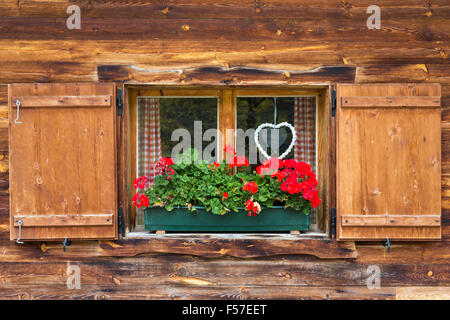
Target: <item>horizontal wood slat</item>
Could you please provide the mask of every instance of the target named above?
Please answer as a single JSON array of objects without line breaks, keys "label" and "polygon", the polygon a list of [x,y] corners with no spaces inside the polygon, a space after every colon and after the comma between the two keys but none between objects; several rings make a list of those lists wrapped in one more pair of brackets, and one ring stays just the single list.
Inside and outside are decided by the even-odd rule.
[{"label": "horizontal wood slat", "polygon": [[434,226],[439,227],[441,222],[441,217],[437,215],[372,215],[341,215],[342,223],[342,227],[349,226],[362,226],[360,227],[368,226],[372,227],[377,226],[403,226],[407,227],[416,226],[414,227],[425,226],[430,227]]},{"label": "horizontal wood slat", "polygon": [[437,96],[370,96],[356,96],[348,97],[342,96],[342,108],[353,107],[363,108],[376,107],[430,107],[435,108],[440,107],[441,103],[441,98]]},{"label": "horizontal wood slat", "polygon": [[16,101],[19,100],[20,102],[20,107],[110,107],[112,104],[112,97],[109,95],[99,95],[95,96],[24,96],[12,97],[11,106],[16,109]]},{"label": "horizontal wood slat", "polygon": [[62,226],[60,227],[75,226],[105,226],[113,224],[113,214],[71,214],[67,215],[28,215],[14,216],[14,226],[18,228],[18,221],[22,220],[23,224],[22,225],[23,228],[28,227],[55,227]]}]

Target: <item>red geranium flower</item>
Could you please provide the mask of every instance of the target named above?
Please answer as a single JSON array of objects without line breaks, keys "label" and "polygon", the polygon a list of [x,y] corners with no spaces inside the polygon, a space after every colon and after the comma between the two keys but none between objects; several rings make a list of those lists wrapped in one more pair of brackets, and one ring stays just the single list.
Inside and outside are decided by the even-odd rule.
[{"label": "red geranium flower", "polygon": [[236,167],[249,166],[249,163],[246,157],[244,156],[235,156],[232,161],[229,165],[231,167]]},{"label": "red geranium flower", "polygon": [[284,164],[282,160],[278,158],[274,157],[267,160],[263,163],[264,166],[274,170],[277,170],[283,168]]},{"label": "red geranium flower", "polygon": [[244,209],[247,211],[249,217],[250,216],[256,216],[261,211],[261,207],[258,202],[254,202],[250,199],[249,198],[246,202],[246,205]]},{"label": "red geranium flower", "polygon": [[222,200],[224,200],[228,198],[229,195],[226,191],[225,193],[224,191]]},{"label": "red geranium flower", "polygon": [[321,202],[321,200],[318,196],[317,193],[311,200],[311,206],[315,208],[318,207]]},{"label": "red geranium flower", "polygon": [[232,156],[236,155],[235,149],[231,146],[230,145],[226,145],[224,149],[225,153],[226,153]]},{"label": "red geranium flower", "polygon": [[258,188],[257,184],[256,183],[252,181],[253,182],[249,182],[244,185],[243,190],[244,191],[248,191],[253,194],[257,192]]},{"label": "red geranium flower", "polygon": [[141,177],[139,177],[134,180],[134,188],[137,189],[144,189],[149,180],[148,179],[147,177],[143,176]]},{"label": "red geranium flower", "polygon": [[258,175],[262,176],[270,174],[270,172],[273,170],[269,168],[262,165],[260,167],[259,165],[256,169]]},{"label": "red geranium flower", "polygon": [[140,202],[139,200],[141,207],[148,207],[149,203],[149,201],[148,197],[144,194],[143,193],[140,197]]},{"label": "red geranium flower", "polygon": [[160,161],[161,161],[164,165],[169,166],[173,165],[174,163],[173,159],[169,157],[162,157]]},{"label": "red geranium flower", "polygon": [[149,203],[149,201],[148,197],[144,194],[142,194],[136,193],[134,197],[132,199],[133,205],[137,207],[138,208],[144,207],[148,207]]},{"label": "red geranium flower", "polygon": [[286,176],[285,172],[281,171],[274,171],[273,173],[272,171],[271,177],[273,178],[277,177],[279,182],[283,180]]},{"label": "red geranium flower", "polygon": [[288,159],[283,161],[283,165],[287,168],[295,168],[297,164],[297,162],[293,159]]},{"label": "red geranium flower", "polygon": [[298,162],[295,167],[296,172],[301,176],[303,177],[303,176],[307,175],[309,176],[311,172],[311,168],[310,165],[304,162]]}]

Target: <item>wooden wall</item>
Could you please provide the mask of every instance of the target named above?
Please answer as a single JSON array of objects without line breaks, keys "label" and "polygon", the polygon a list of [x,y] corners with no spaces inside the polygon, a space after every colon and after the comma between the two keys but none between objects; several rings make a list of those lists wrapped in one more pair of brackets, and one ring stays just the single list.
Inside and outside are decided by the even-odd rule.
[{"label": "wooden wall", "polygon": [[[34,299],[57,298],[65,299],[152,298],[157,299],[226,298],[354,298],[393,299],[397,297],[435,297],[433,293],[448,297],[450,284],[450,35],[450,3],[446,0],[319,0],[315,1],[271,0],[195,0],[69,1],[5,0],[0,3],[0,298],[17,299]],[[206,258],[185,254],[149,253],[133,257],[109,257],[98,253],[105,249],[96,241],[76,242],[64,253],[60,243],[33,243],[20,246],[9,241],[8,182],[8,139],[7,84],[18,82],[88,82],[102,80],[99,71],[110,65],[157,70],[184,69],[195,67],[218,67],[228,69],[234,66],[281,69],[295,71],[310,70],[320,66],[356,66],[355,83],[395,82],[436,82],[442,84],[442,205],[443,241],[426,243],[394,243],[390,253],[379,243],[357,243],[358,258],[354,259],[321,259],[306,255],[271,256],[248,259],[230,257]],[[66,30],[66,8],[72,4],[79,4],[82,11],[81,30]],[[381,30],[367,30],[366,25],[366,7],[377,3],[382,9]],[[381,289],[370,290],[366,287],[367,267],[374,264],[381,268]],[[78,265],[81,270],[81,290],[71,290],[66,287],[68,265]]]}]

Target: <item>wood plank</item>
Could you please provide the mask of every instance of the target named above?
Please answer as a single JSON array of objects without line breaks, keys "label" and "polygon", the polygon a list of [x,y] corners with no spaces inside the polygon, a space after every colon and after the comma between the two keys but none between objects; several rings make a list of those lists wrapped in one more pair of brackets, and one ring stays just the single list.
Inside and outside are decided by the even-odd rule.
[{"label": "wood plank", "polygon": [[[327,11],[318,11],[323,14],[313,16],[309,19],[295,18],[289,18],[277,19],[276,23],[270,19],[250,20],[246,17],[223,19],[219,15],[215,18],[183,19],[168,19],[163,17],[156,19],[126,17],[112,19],[83,17],[83,27],[79,30],[69,30],[66,26],[67,14],[61,19],[45,17],[2,17],[1,22],[3,31],[0,35],[0,39],[29,40],[69,39],[84,40],[154,40],[161,39],[162,34],[167,41],[172,41],[184,39],[211,41],[216,40],[219,33],[222,39],[230,41],[265,41],[269,40],[290,41],[305,40],[316,41],[327,40],[380,41],[395,41],[401,43],[423,39],[444,43],[449,41],[449,27],[446,19],[437,19],[430,23],[428,17],[424,16],[413,20],[409,17],[402,19],[395,18],[383,19],[382,29],[378,32],[368,29],[364,21],[368,19],[366,13],[363,18],[353,17],[349,15],[344,18],[330,20]],[[40,32],[35,32],[38,27]]]},{"label": "wood plank", "polygon": [[[371,274],[367,272],[370,265],[354,265],[341,261],[322,261],[318,259],[259,259],[259,261],[251,261],[239,259],[203,259],[203,261],[187,256],[167,255],[163,256],[158,255],[153,257],[118,259],[100,259],[88,261],[81,261],[76,264],[80,269],[82,284],[104,286],[113,283],[113,277],[119,280],[124,291],[127,287],[144,288],[158,286],[215,287],[240,285],[245,287],[262,286],[271,287],[282,286],[286,288],[293,286],[314,287],[328,286],[341,287],[366,287],[367,281]],[[65,273],[70,262],[64,261],[44,261],[38,263],[28,262],[3,262],[0,268],[4,284],[1,288],[34,288],[44,286],[66,286],[66,280]],[[381,286],[449,286],[448,266],[442,265],[431,266],[396,264],[380,266]],[[437,276],[428,276],[430,269]],[[71,248],[67,247],[66,252]],[[217,272],[222,269],[222,273]]]},{"label": "wood plank", "polygon": [[18,96],[12,97],[11,104],[13,108],[16,108],[16,101],[19,100],[20,102],[20,107],[28,108],[29,107],[96,107],[111,107],[112,103],[112,97],[109,95],[100,95],[96,96],[47,96],[43,97],[37,96]]},{"label": "wood plank", "polygon": [[450,287],[396,287],[396,300],[450,300]]},{"label": "wood plank", "polygon": [[33,227],[47,227],[52,226],[52,227],[83,226],[100,226],[113,225],[114,214],[67,214],[63,215],[14,215],[13,220],[15,228],[19,226],[18,222],[21,220],[23,224],[22,223],[22,228]]},{"label": "wood plank", "polygon": [[[133,1],[116,3],[102,2],[95,2],[81,7],[83,16],[90,17],[129,17],[155,19],[163,17],[167,19],[182,19],[188,17],[192,19],[207,18],[218,18],[227,19],[245,16],[252,20],[268,18],[295,18],[310,19],[314,17],[322,20],[326,12],[327,17],[344,18],[359,18],[363,20],[367,19],[366,8],[372,4],[367,0],[349,4],[326,0],[315,1],[313,5],[309,2],[304,0],[294,1],[287,1],[273,0],[269,2],[255,2],[250,0],[236,1],[230,0],[218,2],[209,0],[205,0],[200,3],[190,0],[186,0],[169,3],[160,0],[156,1],[142,0],[137,2]],[[417,0],[405,0],[400,3],[389,0],[379,4],[383,11],[383,17],[390,18],[400,18],[421,19],[429,17],[424,13],[430,12],[435,19],[441,19],[447,15],[450,10],[444,0],[434,1],[432,5],[426,5]],[[68,0],[60,0],[56,2],[44,2],[36,0],[31,0],[18,4],[12,0],[4,0],[0,6],[3,16],[9,16],[66,18],[67,16],[66,9],[72,3]]]},{"label": "wood plank", "polygon": [[398,107],[430,107],[435,108],[441,106],[441,98],[438,96],[395,96],[389,97],[371,96],[355,96],[347,97],[343,96],[341,99],[341,108],[347,108],[351,107],[364,108],[381,107],[385,108]]},{"label": "wood plank", "polygon": [[278,299],[283,300],[290,299],[313,300],[325,299],[364,300],[395,300],[395,287],[383,287],[379,290],[371,290],[366,287],[333,286],[325,287],[285,286],[252,286],[248,287],[238,286],[210,286],[206,287],[179,285],[163,285],[125,287],[109,283],[102,285],[87,285],[83,284],[81,290],[69,290],[65,285],[47,286],[35,286],[11,288],[3,288],[0,292],[0,299],[13,300],[46,300],[50,299],[65,300],[154,300],[158,299],[171,300],[235,300]]},{"label": "wood plank", "polygon": [[187,235],[167,234],[163,236],[153,234],[135,233],[125,238],[119,242],[103,241],[99,243],[99,249],[102,255],[127,257],[147,253],[169,253],[190,254],[208,257],[217,257],[229,255],[235,257],[243,257],[247,258],[287,254],[304,254],[311,255],[326,259],[331,258],[356,258],[357,253],[353,242],[341,242],[319,239],[298,238],[298,235],[250,235],[228,234],[206,235]]},{"label": "wood plank", "polygon": [[362,226],[360,227],[368,226],[372,227],[381,226],[397,226],[412,227],[412,226],[419,227],[421,226],[430,227],[434,226],[438,228],[441,224],[441,219],[440,215],[397,215],[393,214],[385,215],[349,215],[341,214],[341,224],[343,227],[350,226]]}]

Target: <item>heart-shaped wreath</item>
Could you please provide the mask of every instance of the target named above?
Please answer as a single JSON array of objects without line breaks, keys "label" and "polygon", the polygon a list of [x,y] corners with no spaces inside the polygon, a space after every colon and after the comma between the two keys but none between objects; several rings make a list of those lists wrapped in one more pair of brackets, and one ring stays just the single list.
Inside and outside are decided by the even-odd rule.
[{"label": "heart-shaped wreath", "polygon": [[290,129],[292,133],[292,140],[289,146],[285,152],[278,157],[279,159],[283,159],[284,157],[288,155],[294,146],[296,141],[296,133],[295,129],[290,123],[286,122],[284,122],[277,124],[278,125],[268,123],[264,123],[259,126],[258,127],[255,132],[254,139],[256,145],[258,149],[261,153],[266,159],[270,159],[272,157],[267,154],[267,153],[262,147],[259,142],[259,134],[261,130],[266,128],[279,129],[283,127],[286,127]]}]

